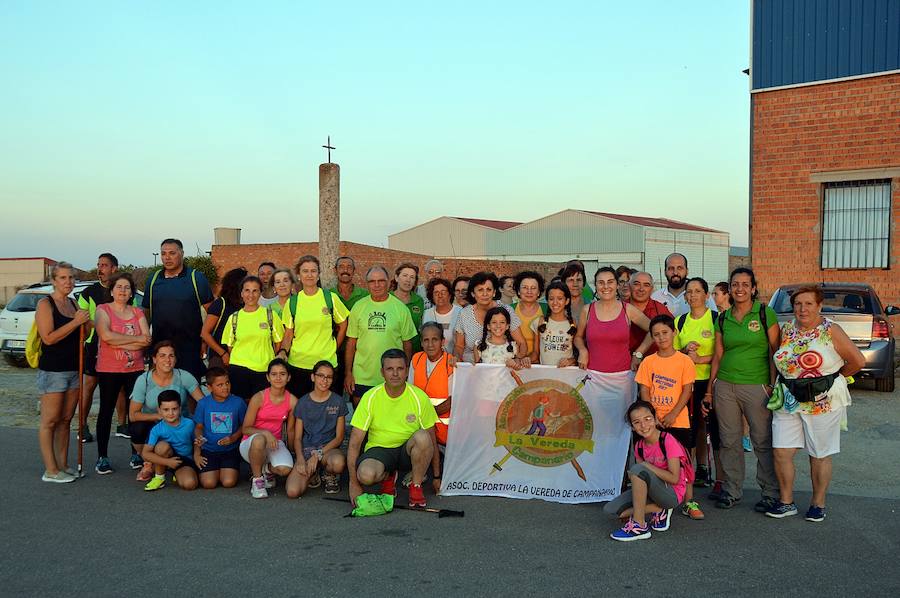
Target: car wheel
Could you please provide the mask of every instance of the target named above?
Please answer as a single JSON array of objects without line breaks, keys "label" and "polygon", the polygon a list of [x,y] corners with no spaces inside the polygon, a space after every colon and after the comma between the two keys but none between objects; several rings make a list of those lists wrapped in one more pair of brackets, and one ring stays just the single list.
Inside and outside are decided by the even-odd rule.
[{"label": "car wheel", "polygon": [[875,390],[879,392],[893,392],[895,388],[895,379],[893,375],[883,378],[875,378]]},{"label": "car wheel", "polygon": [[5,352],[4,357],[7,363],[12,366],[22,368],[28,367],[27,360],[23,357],[19,357],[15,355],[6,353]]}]

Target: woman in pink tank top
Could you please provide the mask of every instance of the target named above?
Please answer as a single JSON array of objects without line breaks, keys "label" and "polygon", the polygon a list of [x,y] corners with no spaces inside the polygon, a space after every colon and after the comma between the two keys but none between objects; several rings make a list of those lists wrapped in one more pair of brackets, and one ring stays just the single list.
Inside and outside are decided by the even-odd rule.
[{"label": "woman in pink tank top", "polygon": [[630,326],[631,322],[648,331],[649,319],[638,309],[630,304],[617,300],[617,283],[615,271],[610,267],[601,267],[595,275],[595,286],[598,300],[583,308],[574,342],[579,351],[578,363],[581,368],[606,373],[620,372],[636,369],[645,350],[650,346],[652,339],[648,334],[633,356],[629,350]]},{"label": "woman in pink tank top", "polygon": [[239,447],[240,455],[250,464],[251,474],[251,497],[256,498],[268,498],[267,489],[272,488],[276,485],[276,475],[286,477],[293,467],[293,458],[283,439],[283,424],[287,422],[289,438],[293,437],[293,430],[295,423],[293,412],[298,400],[285,389],[289,379],[287,362],[278,357],[269,363],[266,376],[270,386],[264,390],[254,394],[249,403],[243,426],[244,437]]}]

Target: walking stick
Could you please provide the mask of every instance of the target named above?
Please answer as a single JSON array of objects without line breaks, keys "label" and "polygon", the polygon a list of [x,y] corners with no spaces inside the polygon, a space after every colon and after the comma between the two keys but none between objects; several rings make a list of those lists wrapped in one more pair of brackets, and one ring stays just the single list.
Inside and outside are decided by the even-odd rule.
[{"label": "walking stick", "polygon": [[78,432],[76,436],[77,446],[77,471],[79,479],[83,474],[83,446],[82,437],[86,420],[86,416],[84,412],[84,407],[85,403],[83,393],[84,353],[85,328],[82,324],[79,328],[79,336],[78,351],[79,355],[78,366],[78,401],[79,423]]}]

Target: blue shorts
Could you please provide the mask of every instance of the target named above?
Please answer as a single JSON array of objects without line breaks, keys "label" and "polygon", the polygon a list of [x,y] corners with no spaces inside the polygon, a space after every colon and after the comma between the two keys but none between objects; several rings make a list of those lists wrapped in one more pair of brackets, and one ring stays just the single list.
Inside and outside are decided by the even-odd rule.
[{"label": "blue shorts", "polygon": [[78,388],[79,384],[78,375],[78,371],[52,372],[39,369],[37,375],[37,386],[39,394],[42,395],[53,393],[64,393],[70,390]]},{"label": "blue shorts", "polygon": [[222,452],[205,451],[201,449],[201,454],[207,461],[206,465],[200,469],[200,473],[204,473],[208,472],[217,471],[221,469],[230,469],[239,470],[241,461],[242,461],[238,447],[236,445],[234,449]]}]

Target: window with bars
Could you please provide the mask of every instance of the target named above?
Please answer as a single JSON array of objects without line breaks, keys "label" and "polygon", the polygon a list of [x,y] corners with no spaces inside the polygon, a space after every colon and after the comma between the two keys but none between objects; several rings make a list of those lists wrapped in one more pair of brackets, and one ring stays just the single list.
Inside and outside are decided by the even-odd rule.
[{"label": "window with bars", "polygon": [[827,183],[824,188],[822,228],[821,268],[828,269],[889,268],[891,209],[891,180],[876,180]]}]

